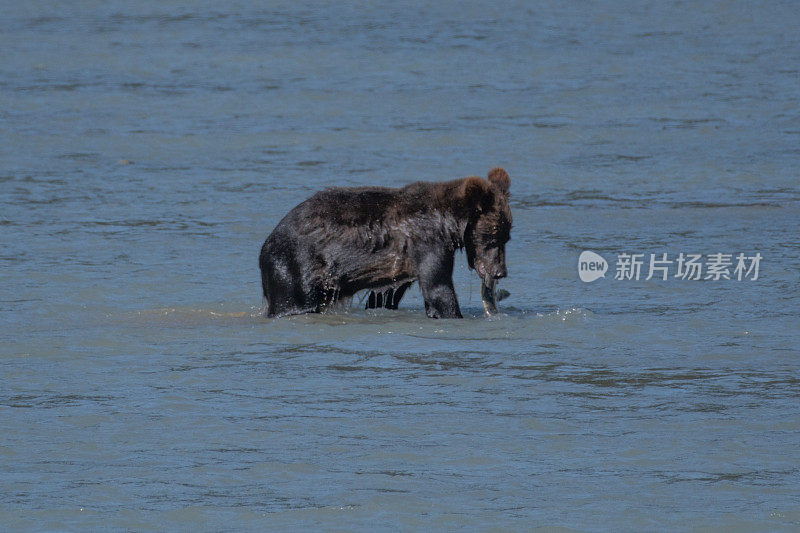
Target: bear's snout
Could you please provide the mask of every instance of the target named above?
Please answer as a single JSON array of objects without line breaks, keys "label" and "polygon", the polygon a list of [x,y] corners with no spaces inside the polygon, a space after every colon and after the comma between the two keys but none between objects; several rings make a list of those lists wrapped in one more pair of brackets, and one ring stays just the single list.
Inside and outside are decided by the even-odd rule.
[{"label": "bear's snout", "polygon": [[481,277],[485,279],[491,278],[492,279],[501,279],[507,277],[507,271],[506,267],[504,263],[498,264],[492,264],[488,269],[484,269],[484,273]]},{"label": "bear's snout", "polygon": [[475,268],[480,278],[485,280],[492,279],[501,279],[507,277],[508,272],[504,261],[485,261],[477,260],[475,263]]}]

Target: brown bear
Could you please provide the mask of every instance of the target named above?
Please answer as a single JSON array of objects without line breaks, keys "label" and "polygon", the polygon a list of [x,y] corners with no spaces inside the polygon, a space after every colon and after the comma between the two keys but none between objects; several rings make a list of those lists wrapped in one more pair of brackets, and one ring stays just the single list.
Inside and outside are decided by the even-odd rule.
[{"label": "brown bear", "polygon": [[363,290],[371,290],[366,307],[396,308],[404,293],[414,281],[419,282],[428,316],[434,318],[462,318],[452,279],[455,250],[466,250],[468,265],[482,278],[482,295],[487,313],[494,310],[494,281],[506,276],[505,246],[509,239],[512,222],[509,200],[510,177],[505,170],[499,167],[491,170],[486,180],[476,176],[439,183],[419,182],[400,188],[371,187],[331,188],[318,192],[291,210],[278,224],[263,244],[259,260],[268,318],[321,311],[324,307]]}]

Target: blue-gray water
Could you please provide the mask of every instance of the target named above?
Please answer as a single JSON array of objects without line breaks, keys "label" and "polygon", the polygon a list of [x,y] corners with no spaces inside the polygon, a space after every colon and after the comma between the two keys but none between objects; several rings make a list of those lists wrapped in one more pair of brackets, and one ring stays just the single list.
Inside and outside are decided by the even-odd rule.
[{"label": "blue-gray water", "polygon": [[[373,3],[141,2],[3,2],[0,8],[0,530],[529,529],[541,526],[634,530],[686,529],[795,530],[800,526],[800,320],[798,259],[800,207],[800,6],[794,1],[661,2]],[[397,312],[350,311],[269,321],[262,316],[257,254],[262,241],[286,211],[316,190],[331,185],[389,185],[481,174],[500,164],[510,172],[514,223],[501,317],[482,318],[478,281],[459,256],[455,282],[466,320],[428,321],[416,288]],[[758,280],[614,280],[615,260],[620,253],[762,254]],[[605,279],[583,284],[576,266],[582,250],[596,251],[611,262]]]}]

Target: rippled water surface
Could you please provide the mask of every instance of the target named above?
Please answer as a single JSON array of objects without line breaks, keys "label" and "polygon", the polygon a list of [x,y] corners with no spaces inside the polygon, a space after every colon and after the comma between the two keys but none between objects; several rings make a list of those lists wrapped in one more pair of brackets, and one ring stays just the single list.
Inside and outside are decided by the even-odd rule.
[{"label": "rippled water surface", "polygon": [[[582,2],[327,4],[228,2],[4,2],[0,22],[0,510],[4,530],[529,529],[540,527],[639,530],[685,529],[796,530],[800,525],[800,333],[798,221],[800,217],[800,9],[796,2]],[[392,185],[484,174],[498,164],[510,172],[514,223],[500,317],[482,317],[478,279],[458,256],[455,280],[465,320],[427,320],[418,288],[409,292],[400,311],[365,312],[358,304],[323,315],[264,320],[257,263],[259,246],[283,214],[314,191],[332,185]],[[615,260],[621,254],[762,254],[758,279],[705,281],[645,279],[615,280]],[[606,278],[584,284],[577,275],[578,256],[584,249],[599,253],[611,263]]]}]

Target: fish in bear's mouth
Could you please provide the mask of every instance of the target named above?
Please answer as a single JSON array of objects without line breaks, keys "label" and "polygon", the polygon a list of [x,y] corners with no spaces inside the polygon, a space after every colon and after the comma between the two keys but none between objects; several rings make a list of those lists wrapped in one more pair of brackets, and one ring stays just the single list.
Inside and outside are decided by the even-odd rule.
[{"label": "fish in bear's mouth", "polygon": [[496,304],[497,300],[496,287],[496,280],[492,278],[482,278],[481,285],[481,297],[486,316],[491,316],[497,314],[498,312]]}]

